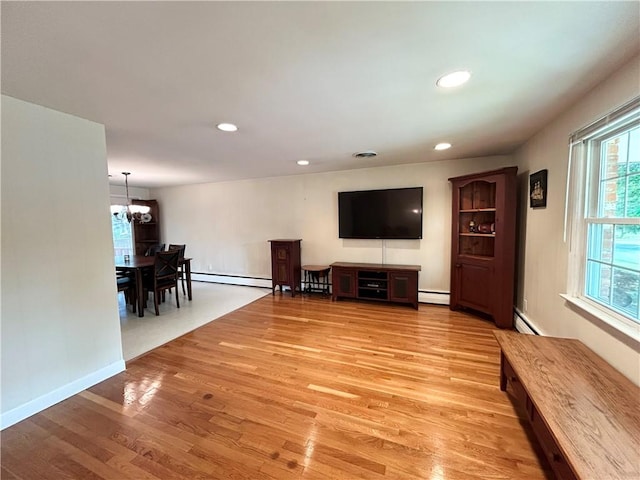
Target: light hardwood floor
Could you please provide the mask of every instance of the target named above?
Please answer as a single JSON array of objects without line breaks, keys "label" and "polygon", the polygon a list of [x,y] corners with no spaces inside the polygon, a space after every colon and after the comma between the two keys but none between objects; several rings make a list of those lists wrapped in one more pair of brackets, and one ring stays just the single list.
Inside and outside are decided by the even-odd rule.
[{"label": "light hardwood floor", "polygon": [[417,312],[409,307],[346,301],[332,302],[325,297],[277,295],[260,299],[128,363],[126,371],[1,432],[1,479],[183,479],[210,478],[285,479],[289,478],[380,479],[552,479],[529,430],[506,395],[499,390],[499,350],[489,322],[442,307],[421,305]]}]

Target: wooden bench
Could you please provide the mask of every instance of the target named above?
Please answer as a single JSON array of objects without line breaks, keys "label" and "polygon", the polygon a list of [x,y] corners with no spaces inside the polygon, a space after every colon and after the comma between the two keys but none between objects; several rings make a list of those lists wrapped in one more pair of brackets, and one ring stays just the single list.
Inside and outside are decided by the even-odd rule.
[{"label": "wooden bench", "polygon": [[628,480],[640,480],[640,388],[634,384],[578,340],[520,334],[512,331],[495,331],[495,336],[501,348],[501,364],[500,389],[507,390],[524,409],[534,432],[558,479],[605,480],[623,479]]}]

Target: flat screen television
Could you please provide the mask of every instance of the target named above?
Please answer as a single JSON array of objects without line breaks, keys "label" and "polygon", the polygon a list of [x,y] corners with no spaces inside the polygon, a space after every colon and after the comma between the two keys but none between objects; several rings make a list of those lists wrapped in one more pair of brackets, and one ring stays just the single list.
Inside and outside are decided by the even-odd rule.
[{"label": "flat screen television", "polygon": [[423,187],[343,192],[338,192],[339,220],[339,237],[347,239],[422,239]]}]

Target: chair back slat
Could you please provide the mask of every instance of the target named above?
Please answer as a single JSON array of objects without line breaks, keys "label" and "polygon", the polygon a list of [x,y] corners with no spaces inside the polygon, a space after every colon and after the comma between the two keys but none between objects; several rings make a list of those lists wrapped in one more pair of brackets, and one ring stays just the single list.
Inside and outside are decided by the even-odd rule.
[{"label": "chair back slat", "polygon": [[156,280],[165,279],[177,279],[178,267],[180,257],[180,253],[177,249],[172,251],[163,251],[155,253],[155,259],[154,268]]},{"label": "chair back slat", "polygon": [[149,291],[153,291],[154,305],[156,315],[159,315],[159,297],[162,293],[162,301],[164,301],[164,291],[176,288],[176,304],[179,309],[180,306],[177,291],[179,274],[178,269],[180,252],[177,250],[172,251],[160,251],[156,253],[154,258],[153,275],[147,275],[143,280],[145,290]]},{"label": "chair back slat", "polygon": [[164,244],[159,244],[153,245],[147,249],[146,253],[145,251],[145,256],[153,256],[158,252],[163,252],[165,248],[165,244],[163,243]]},{"label": "chair back slat", "polygon": [[183,259],[185,255],[186,245],[187,244],[169,244],[167,251],[177,250],[180,251],[180,259]]}]

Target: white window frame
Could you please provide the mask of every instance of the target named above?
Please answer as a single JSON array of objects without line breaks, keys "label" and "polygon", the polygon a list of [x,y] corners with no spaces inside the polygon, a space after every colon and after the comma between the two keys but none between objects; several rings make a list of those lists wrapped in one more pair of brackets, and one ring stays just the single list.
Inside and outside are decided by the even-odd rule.
[{"label": "white window frame", "polygon": [[587,297],[585,293],[585,282],[587,258],[587,239],[589,223],[611,223],[633,225],[640,225],[640,219],[632,218],[619,219],[589,218],[589,214],[593,209],[593,202],[598,202],[597,194],[598,188],[597,184],[599,176],[592,174],[591,169],[599,166],[599,161],[589,147],[588,142],[596,141],[616,130],[640,120],[640,97],[637,97],[604,117],[572,134],[569,143],[569,158],[565,212],[565,239],[569,246],[567,285],[567,293],[560,295],[566,300],[579,309],[598,319],[640,343],[640,324],[608,307]]}]

